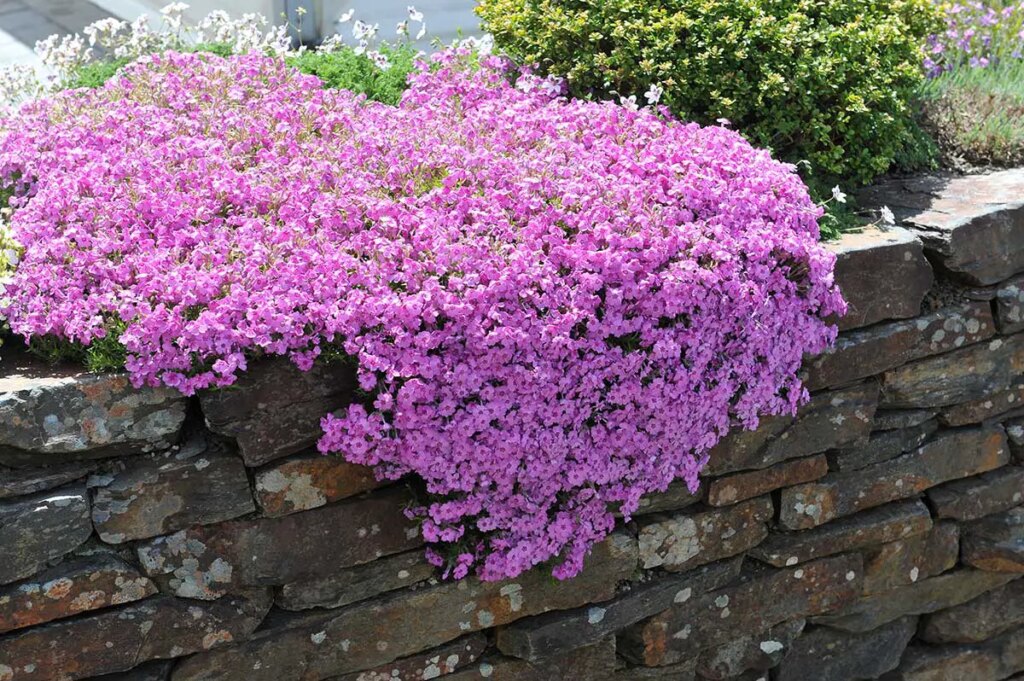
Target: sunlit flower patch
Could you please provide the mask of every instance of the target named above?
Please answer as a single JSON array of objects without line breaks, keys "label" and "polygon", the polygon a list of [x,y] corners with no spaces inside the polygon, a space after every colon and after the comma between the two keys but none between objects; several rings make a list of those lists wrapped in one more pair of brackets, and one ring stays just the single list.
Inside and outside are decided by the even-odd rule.
[{"label": "sunlit flower patch", "polygon": [[507,62],[462,50],[442,52],[416,74],[398,107],[371,102],[343,90],[326,90],[276,57],[167,54],[143,58],[99,90],[65,92],[25,106],[0,132],[0,174],[15,191],[11,228],[21,256],[0,311],[16,334],[91,343],[117,335],[127,353],[126,367],[137,384],[168,385],[187,393],[231,384],[253,358],[283,354],[305,369],[315,361],[354,361],[358,366],[361,398],[346,411],[325,416],[320,449],[375,468],[382,477],[418,476],[432,497],[418,510],[434,558],[461,576],[474,569],[487,580],[505,577],[554,559],[556,577],[575,575],[591,545],[611,532],[615,508],[628,516],[642,497],[680,478],[695,488],[708,451],[731,426],[754,427],[760,414],[791,413],[806,396],[796,376],[804,354],[822,351],[836,333],[824,320],[845,307],[832,279],[833,256],[818,244],[818,208],[794,171],[725,128],[679,123],[658,110],[564,99],[557,83],[514,71]]}]

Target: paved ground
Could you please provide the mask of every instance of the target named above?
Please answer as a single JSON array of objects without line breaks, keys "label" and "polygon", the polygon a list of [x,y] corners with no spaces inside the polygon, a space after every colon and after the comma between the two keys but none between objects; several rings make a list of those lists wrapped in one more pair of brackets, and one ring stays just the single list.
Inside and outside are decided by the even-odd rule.
[{"label": "paved ground", "polygon": [[[143,13],[156,17],[158,9],[167,3],[162,0],[0,0],[0,65],[11,63],[39,63],[33,52],[35,42],[55,33],[79,33],[86,25],[104,17],[113,16],[131,20]],[[355,9],[356,17],[368,23],[380,23],[382,36],[390,36],[396,23],[406,17],[406,6],[412,2],[425,14],[430,38],[438,37],[447,42],[456,38],[461,30],[462,35],[477,34],[477,20],[472,11],[474,0],[349,0],[342,3],[343,7]],[[222,8],[236,9],[239,3],[227,0],[202,2],[197,0],[191,3],[193,13],[204,15],[210,10]]]}]

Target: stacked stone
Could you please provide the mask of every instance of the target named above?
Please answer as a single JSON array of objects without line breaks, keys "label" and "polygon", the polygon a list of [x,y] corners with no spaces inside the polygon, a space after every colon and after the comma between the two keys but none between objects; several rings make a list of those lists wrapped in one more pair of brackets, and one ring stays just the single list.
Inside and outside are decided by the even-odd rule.
[{"label": "stacked stone", "polygon": [[1024,170],[978,177],[912,179],[874,189],[863,200],[891,205],[904,226],[849,235],[837,244],[837,277],[851,305],[835,350],[805,363],[812,399],[795,417],[765,419],[758,431],[733,434],[715,448],[703,487],[695,496],[678,485],[645,501],[639,514],[593,551],[581,576],[558,583],[542,568],[506,582],[441,582],[424,560],[417,526],[402,513],[411,498],[405,484],[380,484],[367,470],[312,451],[322,415],[347,404],[354,387],[350,368],[330,364],[302,374],[284,362],[258,362],[236,387],[187,400],[167,389],[132,389],[123,375],[96,376],[39,367],[5,350],[0,391],[0,681],[103,679],[110,681],[374,681],[401,679],[765,681],[1024,679],[1024,276]]}]

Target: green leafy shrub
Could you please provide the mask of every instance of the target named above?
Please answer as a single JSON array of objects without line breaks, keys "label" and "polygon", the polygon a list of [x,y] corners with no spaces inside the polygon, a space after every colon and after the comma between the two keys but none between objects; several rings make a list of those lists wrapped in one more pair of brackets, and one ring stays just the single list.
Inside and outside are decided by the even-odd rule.
[{"label": "green leafy shrub", "polygon": [[682,118],[710,124],[724,118],[756,144],[769,147],[785,160],[810,162],[813,173],[825,183],[830,176],[863,183],[886,171],[911,134],[909,97],[922,80],[922,46],[927,36],[941,27],[939,9],[931,0],[633,0],[481,0],[477,10],[498,45],[520,61],[538,64],[543,71],[564,76],[575,95],[636,97],[641,103],[652,84],[664,89],[660,101]]}]

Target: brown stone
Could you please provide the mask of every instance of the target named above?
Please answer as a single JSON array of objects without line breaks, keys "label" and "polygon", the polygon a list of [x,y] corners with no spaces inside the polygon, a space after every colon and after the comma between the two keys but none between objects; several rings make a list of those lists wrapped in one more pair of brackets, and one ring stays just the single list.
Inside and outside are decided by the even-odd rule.
[{"label": "brown stone", "polygon": [[155,593],[156,588],[151,581],[120,559],[109,555],[70,560],[36,575],[28,580],[0,587],[0,633],[31,626],[97,609],[139,600]]},{"label": "brown stone", "polygon": [[1004,334],[1013,334],[1024,330],[1024,277],[1017,277],[1000,285],[995,298],[996,321],[1000,332]]},{"label": "brown stone", "polygon": [[148,538],[200,524],[213,524],[255,511],[246,470],[240,459],[213,445],[190,457],[181,457],[173,453],[133,459],[127,462],[122,470],[105,479],[104,484],[95,490],[91,519],[104,542],[117,543]]},{"label": "brown stone", "polygon": [[[635,666],[618,669],[613,677],[613,681],[696,681],[696,668],[697,660],[695,658],[679,664],[662,667],[653,667]],[[760,681],[768,681],[766,678]]]},{"label": "brown stone", "polygon": [[320,422],[324,415],[349,405],[357,385],[352,365],[340,362],[319,362],[308,372],[301,371],[286,358],[272,358],[251,363],[248,368],[229,389],[205,391],[200,394],[200,402],[209,428],[213,431],[236,439],[241,454],[247,466],[256,466],[307,449],[316,443],[322,433]]},{"label": "brown stone", "polygon": [[964,563],[980,569],[998,572],[1024,572],[1024,505],[1002,513],[993,515],[967,524],[963,527],[963,532],[961,556]]},{"label": "brown stone", "polygon": [[733,641],[705,652],[699,658],[697,668],[701,678],[716,681],[725,681],[736,677],[749,670],[765,671],[779,664],[788,649],[804,630],[805,620],[795,619],[772,627],[753,636],[742,636]]},{"label": "brown stone", "polygon": [[610,681],[614,678],[616,658],[614,637],[604,641],[571,651],[555,659],[534,663],[521,660],[502,658],[487,658],[471,669],[465,670],[447,678],[451,681],[564,681],[569,680]]},{"label": "brown stone", "polygon": [[851,632],[866,632],[907,615],[918,615],[948,608],[964,603],[986,592],[999,587],[1013,579],[1014,575],[989,572],[967,568],[957,570],[885,592],[863,597],[835,613],[814,618],[812,622]]},{"label": "brown stone", "polygon": [[371,468],[348,463],[340,456],[314,453],[293,457],[264,467],[255,474],[255,496],[265,516],[277,517],[300,511],[312,509],[374,489],[382,485],[375,477]]},{"label": "brown stone", "polygon": [[712,506],[724,506],[756,497],[786,486],[813,481],[825,475],[828,471],[828,462],[823,454],[779,464],[763,470],[740,473],[713,480],[708,484],[708,503]]},{"label": "brown stone", "polygon": [[427,680],[449,675],[476,662],[487,648],[487,639],[483,634],[477,633],[450,642],[428,651],[403,658],[376,668],[332,678],[331,681],[378,681]]},{"label": "brown stone", "polygon": [[957,176],[921,176],[898,179],[872,187],[861,194],[861,203],[866,206],[889,205],[903,225],[920,236],[931,259],[966,282],[976,285],[994,284],[1024,270],[1024,170],[1007,170],[990,174]]},{"label": "brown stone", "polygon": [[22,496],[48,490],[87,477],[94,469],[96,464],[86,461],[74,461],[37,468],[10,468],[0,467],[0,499]]},{"label": "brown stone", "polygon": [[609,601],[572,610],[554,612],[518,620],[498,630],[497,645],[504,654],[536,662],[557,656],[566,651],[595,643],[632,624],[720,587],[738,576],[742,559],[737,558],[701,567],[685,573],[669,575],[633,586],[626,592]]},{"label": "brown stone", "polygon": [[974,424],[999,417],[1011,411],[1018,410],[1024,406],[1024,383],[1019,383],[1005,390],[1001,390],[993,394],[968,402],[952,406],[942,411],[940,418],[943,424],[952,427],[956,427]]},{"label": "brown stone", "polygon": [[125,373],[94,374],[48,367],[19,353],[9,356],[5,349],[5,373],[0,378],[0,422],[5,426],[0,431],[0,463],[18,467],[30,467],[71,460],[98,458],[139,453],[168,447],[176,441],[185,417],[185,397],[170,388],[133,388]]},{"label": "brown stone", "polygon": [[919,500],[891,504],[859,513],[813,529],[797,532],[786,532],[772,533],[768,539],[750,551],[750,555],[777,567],[790,566],[813,559],[924,534],[932,528],[932,521],[928,510]]},{"label": "brown stone", "polygon": [[148,660],[173,658],[243,640],[250,635],[265,615],[270,605],[268,594],[254,593],[250,598],[230,597],[211,603],[198,604],[166,596],[155,596],[126,606],[29,629],[0,638],[0,678],[6,681],[75,680],[97,675],[128,670]]},{"label": "brown stone", "polygon": [[914,452],[856,471],[845,473],[832,473],[818,481],[784,489],[781,495],[780,524],[787,529],[807,529],[856,512],[892,501],[912,497],[924,490],[954,479],[976,475],[1005,465],[1010,459],[1005,433],[1000,426],[951,431],[927,443]]},{"label": "brown stone", "polygon": [[685,512],[663,519],[656,518],[642,524],[639,533],[639,549],[641,565],[646,569],[658,567],[671,571],[680,571],[742,553],[761,542],[768,533],[766,524],[775,514],[770,497],[765,496],[728,507],[698,512]]},{"label": "brown stone", "polygon": [[904,651],[914,635],[917,622],[915,618],[910,617],[900,619],[868,632],[856,634],[825,628],[818,628],[802,636],[795,641],[776,672],[776,681],[853,681],[876,678],[897,667]]},{"label": "brown stone", "polygon": [[620,637],[620,652],[630,661],[648,666],[672,665],[691,658],[703,650],[726,644],[740,636],[752,635],[786,621],[830,612],[852,601],[861,591],[862,561],[859,555],[851,554],[811,562],[796,568],[753,570],[741,583],[710,592],[673,607],[658,615],[624,630]]},{"label": "brown stone", "polygon": [[426,562],[423,549],[417,549],[407,552],[383,557],[368,563],[338,570],[324,577],[291,582],[278,588],[275,601],[278,606],[287,610],[301,610],[320,607],[336,608],[425,581],[435,575],[435,568]]},{"label": "brown stone", "polygon": [[990,338],[996,332],[990,304],[981,302],[970,302],[940,310],[916,319],[885,323],[841,334],[832,348],[809,361],[805,367],[807,372],[806,387],[811,390],[843,385],[878,374],[918,359],[946,352]]},{"label": "brown stone", "polygon": [[633,515],[638,516],[686,508],[702,501],[707,487],[703,485],[694,493],[690,492],[685,482],[677,480],[670,484],[664,492],[650,494],[640,499],[638,509]]},{"label": "brown stone", "polygon": [[1024,628],[1018,628],[987,642],[973,645],[910,646],[896,671],[885,677],[885,681],[986,681],[1006,678],[1024,670]]},{"label": "brown stone", "polygon": [[263,627],[250,641],[186,659],[173,672],[173,681],[312,681],[373,668],[485,628],[504,625],[521,618],[554,610],[574,608],[612,598],[618,582],[630,576],[637,567],[636,540],[620,533],[593,547],[582,573],[572,580],[560,582],[552,578],[549,570],[539,569],[524,574],[515,580],[502,582],[481,582],[474,578],[417,589],[331,611],[321,611],[283,616]]},{"label": "brown stone", "polygon": [[417,524],[406,517],[404,511],[410,496],[401,488],[393,488],[369,497],[340,503],[284,517],[229,521],[218,525],[194,527],[138,546],[138,555],[147,574],[159,580],[171,593],[188,598],[212,599],[244,586],[269,586],[328,576],[340,569],[369,562],[383,556],[417,547],[422,543]]},{"label": "brown stone", "polygon": [[933,276],[931,267],[923,254],[921,242],[910,232],[898,228],[886,229],[870,228],[854,233],[846,233],[837,241],[825,245],[836,253],[835,279],[848,305],[848,311],[839,324],[841,330],[866,326],[887,319],[901,319],[919,315],[922,300],[931,286]]},{"label": "brown stone", "polygon": [[856,447],[835,450],[827,454],[829,466],[834,470],[842,472],[861,469],[877,463],[890,460],[919,447],[938,429],[936,420],[930,420],[921,424],[902,429],[885,431],[872,433],[867,443]]},{"label": "brown stone", "polygon": [[883,375],[881,404],[889,408],[927,408],[948,406],[983,399],[1012,387],[1017,377],[1024,373],[1024,335],[995,339],[931,358],[920,360],[888,371]]},{"label": "brown stone", "polygon": [[1002,587],[988,592],[968,602],[933,614],[926,617],[920,635],[923,640],[932,643],[978,643],[994,637],[1012,628],[1024,625],[1024,579],[1019,578]]},{"label": "brown stone", "polygon": [[165,681],[169,679],[174,660],[159,660],[148,662],[128,671],[109,674],[98,677],[92,677],[89,681]]},{"label": "brown stone", "polygon": [[952,481],[941,486],[928,490],[927,495],[932,507],[939,518],[952,518],[958,520],[975,520],[988,515],[1005,511],[1024,503],[1024,468],[1010,466],[994,470],[975,477]]},{"label": "brown stone", "polygon": [[930,420],[936,415],[936,411],[921,409],[878,409],[875,414],[873,430],[880,431],[914,428]]},{"label": "brown stone", "polygon": [[930,532],[903,540],[888,543],[865,553],[864,595],[874,594],[910,584],[943,573],[956,565],[959,555],[959,526],[953,522],[937,522]]},{"label": "brown stone", "polygon": [[714,476],[741,470],[766,468],[786,460],[803,457],[859,442],[868,437],[878,400],[877,386],[873,383],[865,383],[841,390],[819,393],[800,409],[795,420],[790,417],[773,417],[765,419],[757,430],[730,434],[711,450],[705,475]]},{"label": "brown stone", "polygon": [[92,533],[92,525],[89,518],[88,494],[84,485],[80,484],[0,502],[0,543],[3,558],[0,562],[0,585],[28,577],[43,568],[48,562],[61,557],[70,552],[86,541]]}]

